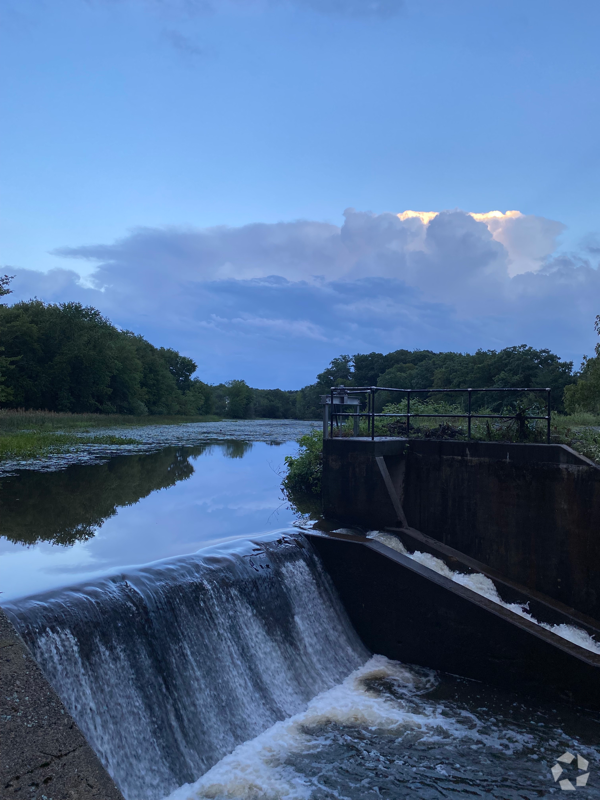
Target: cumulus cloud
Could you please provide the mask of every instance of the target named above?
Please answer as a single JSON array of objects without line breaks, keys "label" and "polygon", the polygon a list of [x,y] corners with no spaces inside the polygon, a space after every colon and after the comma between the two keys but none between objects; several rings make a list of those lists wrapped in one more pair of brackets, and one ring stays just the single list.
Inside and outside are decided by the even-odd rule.
[{"label": "cumulus cloud", "polygon": [[55,253],[60,256],[99,262],[95,280],[98,286],[119,276],[119,282],[136,279],[134,265],[142,263],[146,278],[161,283],[169,272],[192,281],[265,278],[276,274],[291,281],[372,277],[394,278],[427,292],[430,298],[460,301],[467,286],[484,294],[507,290],[510,278],[522,273],[541,270],[556,249],[557,238],[564,228],[561,223],[518,212],[475,214],[460,211],[438,212],[369,213],[346,209],[344,226],[305,220],[272,224],[252,224],[235,228],[225,226],[205,229],[140,228],[114,244],[59,248]]},{"label": "cumulus cloud", "polygon": [[328,359],[342,352],[387,351],[401,347],[473,351],[479,347],[501,347],[523,343],[549,348],[576,361],[594,345],[593,320],[600,304],[600,274],[596,268],[593,242],[577,256],[556,253],[556,241],[564,226],[557,222],[516,212],[475,214],[459,211],[374,214],[347,209],[343,226],[305,220],[284,223],[208,228],[140,228],[114,243],[61,248],[54,253],[77,264],[82,258],[95,266],[83,285],[76,270],[58,269],[45,274],[18,269],[14,292],[21,297],[39,296],[47,300],[75,299],[95,305],[120,325],[140,332],[157,343],[176,347],[198,360],[205,379],[216,381],[239,375],[255,385],[277,385],[290,388],[309,382]]}]

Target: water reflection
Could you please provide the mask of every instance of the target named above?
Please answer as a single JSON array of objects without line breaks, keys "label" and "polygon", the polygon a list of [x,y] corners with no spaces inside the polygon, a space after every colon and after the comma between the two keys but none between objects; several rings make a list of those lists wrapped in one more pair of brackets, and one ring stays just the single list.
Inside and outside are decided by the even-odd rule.
[{"label": "water reflection", "polygon": [[252,442],[232,441],[218,445],[210,444],[185,448],[168,448],[156,453],[115,457],[105,464],[90,466],[74,465],[61,472],[51,473],[26,472],[0,481],[0,534],[10,541],[31,545],[43,541],[66,546],[91,538],[107,519],[115,515],[118,508],[133,505],[156,490],[168,488],[183,480],[189,479],[195,471],[190,459],[212,452],[218,446],[225,458],[242,458],[252,447]]},{"label": "water reflection", "polygon": [[297,452],[296,443],[228,441],[187,447],[167,447],[157,452],[115,457],[100,465],[74,465],[60,472],[44,473],[25,471],[0,481],[0,591],[2,600],[48,590],[120,568],[195,551],[211,543],[288,526],[295,516],[281,495],[280,484],[285,455]]},{"label": "water reflection", "polygon": [[[95,466],[72,466],[62,472],[50,473],[26,472],[0,481],[0,533],[10,541],[31,545],[44,540],[59,545],[70,545],[93,536],[106,519],[115,515],[118,507],[133,505],[156,490],[169,487],[190,477],[195,470],[189,460],[191,454],[180,448],[170,448],[155,454],[116,457],[107,463]],[[205,448],[193,448],[200,454]]]},{"label": "water reflection", "polygon": [[[241,458],[252,449],[252,442],[232,440],[219,445],[223,450],[224,456],[230,458]],[[213,447],[215,445],[209,445],[209,447]],[[207,449],[206,447],[203,452]]]}]

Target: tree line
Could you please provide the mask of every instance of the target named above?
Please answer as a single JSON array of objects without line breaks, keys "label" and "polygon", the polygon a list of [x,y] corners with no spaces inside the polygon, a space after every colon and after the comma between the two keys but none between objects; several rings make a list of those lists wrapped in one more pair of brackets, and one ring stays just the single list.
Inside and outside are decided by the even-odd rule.
[{"label": "tree line", "polygon": [[[76,303],[48,304],[37,299],[8,305],[0,303],[0,406],[7,408],[26,408],[77,413],[176,415],[192,416],[213,414],[233,418],[317,419],[321,415],[320,397],[330,392],[332,386],[373,386],[405,389],[487,387],[551,387],[553,410],[600,412],[600,344],[593,357],[586,358],[579,372],[573,370],[573,362],[563,360],[549,350],[520,345],[499,350],[479,350],[473,354],[400,349],[386,354],[376,352],[335,357],[317,377],[315,382],[299,390],[253,389],[240,379],[212,386],[195,377],[197,363],[171,348],[156,347],[140,335],[118,328],[95,308]],[[0,275],[0,297],[10,294],[10,277]],[[393,393],[378,392],[378,405],[391,401]],[[475,408],[489,403],[491,397],[475,396]],[[600,335],[600,315],[595,328]]]}]

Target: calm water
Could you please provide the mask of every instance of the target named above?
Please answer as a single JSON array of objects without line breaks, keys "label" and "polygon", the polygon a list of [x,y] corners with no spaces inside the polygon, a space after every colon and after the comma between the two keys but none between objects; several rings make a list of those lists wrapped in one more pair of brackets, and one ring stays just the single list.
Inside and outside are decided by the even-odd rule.
[{"label": "calm water", "polygon": [[[43,470],[23,469],[0,479],[0,587],[2,601],[50,590],[129,566],[188,553],[220,541],[289,526],[295,517],[280,492],[284,456],[298,451],[295,439],[312,428],[311,423],[268,421],[230,423],[146,428],[131,432],[140,440],[140,452],[113,456],[103,448],[89,448],[65,459],[53,458],[40,463]],[[178,446],[164,447],[165,441],[177,442]],[[196,443],[186,447],[180,444],[186,440]],[[217,439],[217,435],[237,438]]]},{"label": "calm water", "polygon": [[[576,789],[578,797],[600,799],[600,720],[596,714],[551,703],[538,703],[470,681],[396,663],[364,651],[307,540],[289,527],[297,515],[281,497],[280,484],[285,455],[297,452],[296,438],[310,429],[310,424],[274,421],[137,429],[134,434],[139,443],[125,449],[83,448],[66,456],[26,465],[11,464],[0,483],[0,600],[15,620],[43,668],[129,800],[209,800],[359,800],[407,798],[540,798],[564,796],[549,769],[568,750],[589,761],[589,783]],[[560,777],[575,781],[582,772],[572,763]]]}]

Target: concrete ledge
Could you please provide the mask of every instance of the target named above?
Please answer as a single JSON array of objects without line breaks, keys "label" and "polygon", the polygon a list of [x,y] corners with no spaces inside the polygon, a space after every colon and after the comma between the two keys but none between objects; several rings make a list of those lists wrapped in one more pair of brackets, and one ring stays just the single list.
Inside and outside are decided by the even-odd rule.
[{"label": "concrete ledge", "polygon": [[390,437],[377,437],[373,440],[363,437],[342,437],[325,440],[324,448],[329,452],[342,456],[349,445],[354,450],[358,450],[376,456],[411,454],[432,457],[443,457],[505,461],[520,463],[547,463],[588,467],[600,471],[600,467],[568,446],[559,444],[512,443],[423,439],[410,439]]},{"label": "concrete ledge", "polygon": [[122,796],[75,723],[33,659],[5,613],[0,608],[0,798],[26,798],[33,800],[123,800]]}]

